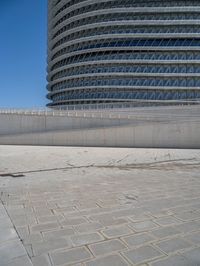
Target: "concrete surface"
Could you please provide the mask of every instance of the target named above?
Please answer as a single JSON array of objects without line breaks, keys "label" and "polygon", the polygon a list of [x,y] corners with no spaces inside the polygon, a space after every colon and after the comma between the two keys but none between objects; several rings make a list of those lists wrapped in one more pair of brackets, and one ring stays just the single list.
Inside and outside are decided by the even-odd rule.
[{"label": "concrete surface", "polygon": [[0,110],[0,144],[31,145],[73,146],[117,147],[160,148],[200,148],[200,106],[169,106],[167,107],[148,107],[127,109],[76,111],[65,112],[53,111],[46,112],[26,110],[12,111]]},{"label": "concrete surface", "polygon": [[0,146],[0,265],[41,266],[51,265],[102,266],[124,265],[157,266],[200,266],[200,150],[125,149],[103,148],[52,147],[10,146]]}]

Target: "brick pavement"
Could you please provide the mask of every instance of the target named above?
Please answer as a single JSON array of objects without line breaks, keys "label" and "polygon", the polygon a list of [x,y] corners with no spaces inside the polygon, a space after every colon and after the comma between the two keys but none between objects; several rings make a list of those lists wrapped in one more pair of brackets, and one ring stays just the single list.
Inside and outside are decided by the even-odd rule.
[{"label": "brick pavement", "polygon": [[[192,151],[188,151],[193,159],[182,163],[173,160],[165,163],[147,164],[143,167],[133,163],[137,154],[137,149],[131,149],[126,152],[132,152],[132,165],[126,165],[126,161],[116,164],[119,155],[113,154],[111,158],[107,158],[105,165],[98,166],[94,159],[94,165],[89,167],[84,165],[86,157],[80,167],[69,167],[69,169],[60,169],[25,172],[23,177],[14,178],[8,176],[0,177],[0,266],[19,266],[62,266],[66,265],[93,266],[133,265],[164,266],[200,266],[200,165],[192,155]],[[72,148],[64,148],[62,154],[56,153],[56,148],[49,148],[49,152],[55,154],[55,159],[65,156],[66,164]],[[84,148],[76,149],[75,154],[85,151]],[[101,151],[103,157],[106,150],[95,149],[97,153]],[[26,156],[26,151],[24,147],[22,153]],[[42,155],[43,148],[38,148]],[[32,165],[35,159],[31,158]],[[33,153],[38,151],[35,147]],[[168,149],[165,153],[171,153]],[[0,174],[2,166],[0,162]],[[48,166],[51,168],[51,161]],[[27,147],[28,151],[32,147]]]}]

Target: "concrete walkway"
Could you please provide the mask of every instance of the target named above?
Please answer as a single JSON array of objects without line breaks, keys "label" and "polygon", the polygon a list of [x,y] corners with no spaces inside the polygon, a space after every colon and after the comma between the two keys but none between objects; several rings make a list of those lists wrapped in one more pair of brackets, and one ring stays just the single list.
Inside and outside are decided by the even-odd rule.
[{"label": "concrete walkway", "polygon": [[29,266],[33,265],[22,243],[20,238],[17,233],[9,216],[6,210],[1,202],[0,203],[0,264],[1,266],[5,265],[12,266]]},{"label": "concrete walkway", "polygon": [[200,266],[200,150],[166,150],[90,148],[14,146],[0,146],[0,265],[41,266],[63,266],[67,265],[86,266],[122,266],[126,265],[177,266]]}]

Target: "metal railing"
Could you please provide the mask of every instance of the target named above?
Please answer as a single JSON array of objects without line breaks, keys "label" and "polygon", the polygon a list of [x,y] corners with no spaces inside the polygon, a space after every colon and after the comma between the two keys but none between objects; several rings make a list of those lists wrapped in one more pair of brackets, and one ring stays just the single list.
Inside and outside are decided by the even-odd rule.
[{"label": "metal railing", "polygon": [[140,101],[140,107],[134,103],[120,103],[81,105],[72,105],[56,108],[46,108],[20,109],[16,108],[14,109],[10,109],[4,108],[0,109],[0,114],[26,115],[49,116],[58,116],[78,118],[86,118],[109,119],[127,119],[155,121],[159,120],[166,121],[176,119],[200,119],[200,101],[179,101],[177,102],[173,101],[163,104],[163,101],[156,101],[156,105],[152,105],[152,100],[151,104],[142,106]]},{"label": "metal railing", "polygon": [[200,105],[200,99],[195,99],[193,100],[135,100],[124,102],[107,103],[91,104],[83,104],[69,105],[71,104],[65,105],[53,106],[49,108],[51,108],[55,110],[94,110],[121,109],[127,109],[139,107],[146,107],[175,106],[197,105]]}]

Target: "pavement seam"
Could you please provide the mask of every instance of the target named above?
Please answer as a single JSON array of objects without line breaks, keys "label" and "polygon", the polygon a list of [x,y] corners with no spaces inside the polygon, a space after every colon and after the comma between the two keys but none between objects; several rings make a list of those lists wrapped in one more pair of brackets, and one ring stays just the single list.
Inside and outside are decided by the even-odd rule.
[{"label": "pavement seam", "polygon": [[18,239],[23,247],[26,253],[26,255],[29,259],[32,265],[33,265],[31,259],[31,258],[28,253],[25,247],[21,238],[20,237],[20,236],[17,231],[15,225],[14,225],[12,220],[9,214],[9,213],[6,208],[5,205],[4,205],[2,200],[0,196],[0,203],[3,207],[12,225],[13,229],[14,229],[16,234],[18,238]]}]

